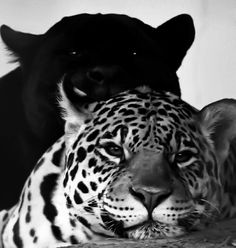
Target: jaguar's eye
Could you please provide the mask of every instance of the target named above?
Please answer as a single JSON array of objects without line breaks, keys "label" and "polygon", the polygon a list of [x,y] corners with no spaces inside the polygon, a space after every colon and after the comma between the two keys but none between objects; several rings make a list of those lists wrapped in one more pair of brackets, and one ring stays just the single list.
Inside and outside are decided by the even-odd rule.
[{"label": "jaguar's eye", "polygon": [[175,159],[176,162],[179,163],[185,163],[192,159],[194,155],[192,151],[188,150],[184,151],[182,151],[176,154]]},{"label": "jaguar's eye", "polygon": [[124,154],[123,148],[113,143],[110,142],[105,145],[103,145],[104,149],[109,155],[117,157],[122,158]]}]

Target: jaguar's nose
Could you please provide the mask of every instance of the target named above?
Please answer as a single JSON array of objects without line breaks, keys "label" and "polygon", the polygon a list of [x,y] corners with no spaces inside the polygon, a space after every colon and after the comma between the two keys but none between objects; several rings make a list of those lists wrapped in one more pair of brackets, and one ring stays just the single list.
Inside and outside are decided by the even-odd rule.
[{"label": "jaguar's nose", "polygon": [[164,152],[157,152],[149,150],[143,150],[135,155],[129,163],[129,167],[132,178],[132,183],[130,186],[130,193],[146,207],[150,214],[152,213],[153,209],[159,205],[171,195],[175,189],[174,188],[175,177],[164,155]]},{"label": "jaguar's nose", "polygon": [[144,187],[140,188],[142,187],[134,188],[136,187],[130,187],[130,193],[144,205],[150,214],[152,213],[153,209],[163,202],[165,200],[171,195],[172,191],[172,189],[170,188],[156,189],[154,190],[150,188],[150,189]]}]

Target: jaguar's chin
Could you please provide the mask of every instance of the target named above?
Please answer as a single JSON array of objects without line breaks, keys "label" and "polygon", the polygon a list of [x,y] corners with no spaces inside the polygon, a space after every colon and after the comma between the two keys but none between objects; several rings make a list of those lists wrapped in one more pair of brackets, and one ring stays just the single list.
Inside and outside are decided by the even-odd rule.
[{"label": "jaguar's chin", "polygon": [[125,233],[128,238],[137,239],[158,239],[168,237],[175,237],[184,235],[187,231],[185,227],[180,226],[176,226],[162,223],[152,221],[148,221],[138,225],[132,226],[128,228],[124,229]]},{"label": "jaguar's chin", "polygon": [[164,223],[157,221],[149,220],[141,223],[137,225],[131,226],[123,229],[124,232],[126,237],[136,239],[158,239],[168,237],[178,237],[186,234],[194,230],[198,230],[202,228],[203,221],[202,220],[203,215],[193,212],[195,213],[190,213],[185,216],[185,217],[180,219],[175,223]]}]

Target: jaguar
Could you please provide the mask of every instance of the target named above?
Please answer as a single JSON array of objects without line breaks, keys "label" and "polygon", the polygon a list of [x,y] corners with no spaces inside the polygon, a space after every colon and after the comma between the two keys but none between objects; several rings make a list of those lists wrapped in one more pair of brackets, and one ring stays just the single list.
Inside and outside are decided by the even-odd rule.
[{"label": "jaguar", "polygon": [[210,104],[199,111],[171,92],[155,91],[147,86],[142,86],[117,94],[105,101],[85,102],[81,105],[82,92],[67,88],[61,84],[60,89],[60,105],[62,109],[62,116],[65,120],[65,134],[43,154],[25,183],[18,203],[9,210],[3,210],[0,214],[1,247],[35,247],[43,248],[90,242],[109,237],[116,237],[138,239],[177,237],[199,229],[216,220],[234,216],[236,212],[235,186],[235,167],[232,166],[236,159],[235,147],[236,123],[236,100],[224,99]]},{"label": "jaguar", "polygon": [[[63,124],[55,98],[58,82],[64,74],[70,75],[70,84],[85,92],[89,96],[97,101],[131,88],[139,86],[140,82],[148,84],[157,90],[167,90],[180,95],[180,87],[176,72],[194,39],[194,26],[192,18],[186,14],[181,14],[154,28],[138,19],[122,14],[90,14],[84,13],[65,17],[50,28],[43,34],[31,34],[15,30],[5,25],[0,28],[1,38],[12,56],[11,60],[19,62],[20,66],[6,75],[0,78],[0,115],[5,117],[0,123],[0,154],[2,163],[0,177],[0,194],[3,200],[0,201],[0,210],[12,206],[34,165],[45,150],[63,135]],[[7,180],[8,176],[14,180],[14,184]],[[3,190],[7,187],[8,191]]]}]

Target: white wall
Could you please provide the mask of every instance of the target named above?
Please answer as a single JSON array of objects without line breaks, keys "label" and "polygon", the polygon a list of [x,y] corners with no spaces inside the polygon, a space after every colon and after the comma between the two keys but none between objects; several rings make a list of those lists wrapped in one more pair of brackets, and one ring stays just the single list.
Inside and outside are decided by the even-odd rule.
[{"label": "white wall", "polygon": [[[194,44],[185,59],[181,68],[178,73],[179,75],[184,99],[199,108],[214,100],[226,97],[236,97],[236,56],[236,0],[63,0],[0,0],[0,24],[6,24],[17,30],[34,33],[42,33],[64,16],[82,13],[84,12],[93,13],[101,12],[102,13],[124,13],[136,17],[153,26],[157,26],[168,19],[176,15],[183,13],[190,13],[194,19],[196,30],[196,38]],[[0,43],[0,76],[11,70],[15,66],[7,63],[9,59],[2,43]]]}]

